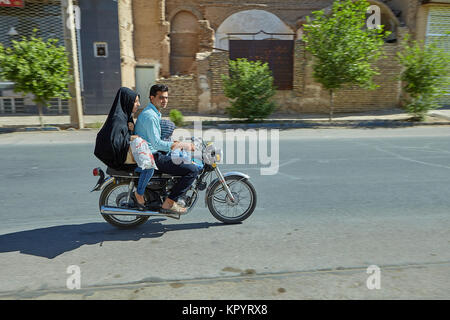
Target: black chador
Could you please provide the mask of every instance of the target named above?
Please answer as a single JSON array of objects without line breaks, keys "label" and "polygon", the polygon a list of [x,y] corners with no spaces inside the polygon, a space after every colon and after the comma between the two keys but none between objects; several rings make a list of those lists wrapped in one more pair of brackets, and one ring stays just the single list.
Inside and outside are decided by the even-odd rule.
[{"label": "black chador", "polygon": [[130,138],[133,133],[129,130],[128,125],[129,122],[134,123],[132,116],[132,112],[135,100],[138,94],[129,88],[123,87],[118,90],[118,91],[106,121],[97,135],[94,153],[96,157],[108,166],[114,169],[119,169],[123,167],[126,160],[127,154],[130,144]]}]

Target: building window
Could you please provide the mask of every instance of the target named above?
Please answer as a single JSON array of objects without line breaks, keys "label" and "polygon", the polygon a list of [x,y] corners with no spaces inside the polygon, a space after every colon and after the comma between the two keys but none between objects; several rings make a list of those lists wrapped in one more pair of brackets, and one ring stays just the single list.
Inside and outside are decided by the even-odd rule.
[{"label": "building window", "polygon": [[107,58],[108,56],[108,44],[105,42],[95,42],[94,45],[94,56],[96,57]]}]

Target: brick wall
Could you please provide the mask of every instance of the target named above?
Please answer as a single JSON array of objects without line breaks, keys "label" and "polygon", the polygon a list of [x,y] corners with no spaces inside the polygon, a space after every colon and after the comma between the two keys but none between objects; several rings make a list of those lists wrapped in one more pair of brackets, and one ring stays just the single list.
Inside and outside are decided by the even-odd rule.
[{"label": "brick wall", "polygon": [[[376,64],[381,74],[374,77],[374,82],[380,87],[374,90],[363,89],[356,86],[348,86],[338,91],[335,96],[334,103],[335,112],[352,112],[385,109],[399,106],[400,90],[401,90],[400,81],[395,78],[401,71],[400,65],[396,62],[395,58],[398,48],[397,44],[385,44],[384,48],[385,52],[385,58],[380,59]],[[279,111],[312,112],[327,112],[329,104],[329,92],[313,79],[313,60],[311,55],[305,51],[304,45],[301,41],[297,41],[295,46],[294,81],[294,86],[292,94],[286,93],[276,95],[276,101],[280,103]]]},{"label": "brick wall", "polygon": [[166,84],[169,88],[169,101],[168,105],[167,116],[171,109],[177,109],[183,112],[188,112],[197,111],[198,101],[198,89],[197,78],[193,75],[188,75],[186,76],[174,76],[167,78],[163,78],[157,79],[156,84]]},{"label": "brick wall", "polygon": [[170,42],[168,35],[170,32],[170,25],[165,19],[165,0],[133,0],[132,5],[134,29],[134,52],[136,61],[138,65],[145,65],[149,64],[155,66],[162,76],[169,76],[169,62]]},{"label": "brick wall", "polygon": [[300,96],[302,95],[304,88],[305,69],[306,65],[305,49],[302,41],[295,41],[294,50],[294,60],[293,83],[293,91],[295,95]]},{"label": "brick wall", "polygon": [[374,90],[368,90],[353,86],[342,90],[336,95],[336,111],[341,112],[358,111],[377,110],[387,108],[397,107],[399,104],[399,98],[401,87],[400,82],[396,77],[401,73],[401,67],[395,59],[397,49],[397,45],[386,44],[384,47],[386,57],[378,61],[376,65],[379,69],[381,74],[374,77],[374,82],[380,87]]},{"label": "brick wall", "polygon": [[[158,83],[166,83],[171,88],[169,107],[192,112],[223,113],[229,103],[223,92],[221,74],[228,74],[228,53],[219,51],[210,52],[205,48],[213,44],[214,30],[230,15],[241,10],[256,9],[266,10],[275,14],[288,25],[297,31],[299,18],[317,9],[321,9],[331,4],[332,0],[307,1],[287,0],[280,1],[268,0],[260,0],[254,3],[243,3],[239,0],[218,1],[200,0],[136,0],[132,2],[135,21],[135,53],[138,64],[145,61],[160,63],[162,76],[167,77],[158,80]],[[394,78],[400,73],[400,67],[394,58],[399,46],[395,43],[385,45],[387,57],[378,61],[377,65],[380,69],[381,75],[375,77],[375,82],[381,86],[374,91],[353,87],[348,87],[335,94],[335,112],[349,112],[375,110],[400,106],[400,82]],[[312,58],[305,50],[302,41],[296,41],[294,51],[294,74],[293,91],[278,91],[274,98],[279,106],[279,111],[297,113],[328,112],[329,100],[329,93],[313,79]],[[205,54],[201,59],[197,59],[192,69],[192,75],[167,78],[169,46],[167,36],[170,31],[169,23],[182,10],[190,12],[198,18],[199,30],[199,51]],[[390,7],[403,11],[400,21],[411,25],[413,30],[421,25],[417,12],[420,0],[392,0]],[[159,49],[158,44],[164,44]]]},{"label": "brick wall", "polygon": [[[196,69],[202,76],[207,75],[210,94],[210,104],[203,104],[200,109],[198,96],[203,92],[199,89],[198,79],[192,75],[158,79],[157,83],[169,84],[170,92],[169,108],[176,108],[186,112],[219,113],[224,113],[229,103],[223,92],[223,82],[221,78],[221,74],[228,74],[228,53],[217,51],[210,54],[197,61],[199,67]],[[397,77],[401,69],[395,58],[398,48],[398,44],[384,44],[385,57],[379,60],[376,64],[382,74],[374,77],[374,81],[380,87],[374,90],[363,89],[356,86],[348,86],[338,91],[335,96],[334,103],[334,112],[358,112],[378,110],[400,106],[400,100],[401,84]],[[329,106],[329,92],[313,79],[313,63],[312,56],[305,50],[303,42],[297,41],[295,45],[294,60],[294,85],[293,90],[279,90],[273,99],[278,106],[278,111],[286,113],[327,113]],[[205,105],[210,106],[205,109]]]}]

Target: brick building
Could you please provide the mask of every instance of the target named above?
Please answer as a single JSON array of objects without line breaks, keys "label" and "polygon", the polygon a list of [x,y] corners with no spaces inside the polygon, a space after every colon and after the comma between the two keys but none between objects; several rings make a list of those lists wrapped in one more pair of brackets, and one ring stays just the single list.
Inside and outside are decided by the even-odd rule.
[{"label": "brick building", "polygon": [[[219,1],[201,0],[135,0],[131,1],[119,1],[119,13],[121,4],[133,12],[129,28],[133,30],[128,36],[128,44],[133,41],[133,52],[129,51],[123,63],[122,70],[126,69],[130,72],[122,84],[137,88],[143,95],[147,95],[148,87],[155,82],[167,83],[172,88],[170,107],[186,111],[212,113],[221,113],[228,103],[223,94],[220,75],[227,72],[227,60],[236,55],[236,47],[229,47],[233,40],[246,40],[264,42],[263,39],[282,40],[291,44],[282,61],[287,61],[291,55],[290,70],[285,68],[278,77],[288,82],[277,94],[276,98],[282,112],[327,112],[329,95],[313,80],[310,56],[306,53],[301,38],[305,17],[313,11],[330,7],[332,0],[260,0],[249,3],[236,0]],[[449,51],[449,37],[444,35],[445,30],[450,31],[450,1],[390,0],[381,1],[371,0],[371,4],[379,5],[381,12],[381,22],[393,34],[384,47],[387,57],[378,62],[382,74],[375,79],[381,87],[373,91],[350,87],[339,92],[336,98],[336,112],[345,112],[375,110],[400,106],[401,84],[395,77],[401,70],[394,58],[404,35],[409,32],[415,38],[429,41],[440,36],[440,45]],[[252,50],[258,50],[259,45]]]},{"label": "brick building", "polygon": [[[302,26],[306,18],[312,11],[329,8],[334,0],[259,0],[248,2],[237,0],[216,1],[205,0],[75,0],[81,11],[81,28],[78,33],[82,93],[85,114],[106,114],[118,85],[126,86],[140,91],[144,106],[148,101],[149,87],[155,83],[167,83],[171,90],[169,107],[192,113],[223,113],[228,102],[222,91],[221,74],[228,73],[228,59],[235,57],[263,58],[267,60],[274,74],[275,82],[279,89],[275,98],[281,112],[295,113],[328,112],[328,94],[312,77],[311,57],[306,51],[302,39]],[[369,0],[381,10],[381,23],[393,33],[384,46],[387,57],[378,62],[382,74],[375,79],[380,86],[374,92],[350,86],[336,95],[335,112],[346,112],[376,110],[400,106],[401,84],[396,78],[401,70],[394,57],[406,32],[412,34],[414,38],[429,42],[435,40],[445,50],[450,51],[450,38],[446,33],[450,28],[450,0]],[[60,30],[62,24],[58,7],[59,0],[23,0],[26,4],[23,9],[0,7],[0,42],[15,36],[13,31],[26,32],[10,28],[25,22],[16,15],[36,17],[35,9],[43,13],[47,33],[61,37]],[[450,105],[450,96],[446,96],[446,103]],[[56,20],[52,23],[49,16]]]}]

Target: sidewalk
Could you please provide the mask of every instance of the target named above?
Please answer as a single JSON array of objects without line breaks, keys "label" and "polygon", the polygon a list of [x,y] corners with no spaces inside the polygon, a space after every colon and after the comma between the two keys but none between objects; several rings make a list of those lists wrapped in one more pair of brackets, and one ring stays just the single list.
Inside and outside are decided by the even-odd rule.
[{"label": "sidewalk", "polygon": [[[340,127],[391,127],[421,125],[450,125],[450,108],[430,111],[425,121],[421,122],[412,122],[408,119],[412,117],[402,109],[390,109],[386,110],[362,113],[351,113],[335,114],[330,122],[327,114],[276,114],[272,115],[267,119],[258,123],[244,123],[239,119],[230,119],[226,115],[188,114],[184,115],[184,120],[187,127],[192,127],[195,121],[201,121],[204,127],[214,127],[219,129],[240,128],[256,128],[260,127],[283,128]],[[43,130],[40,126],[39,116],[23,116],[19,115],[9,116],[0,115],[0,132],[29,131]],[[43,121],[45,126],[44,130],[64,130],[71,128],[69,115],[45,115]],[[100,128],[108,115],[84,115],[84,122],[86,128],[96,129]]]}]

